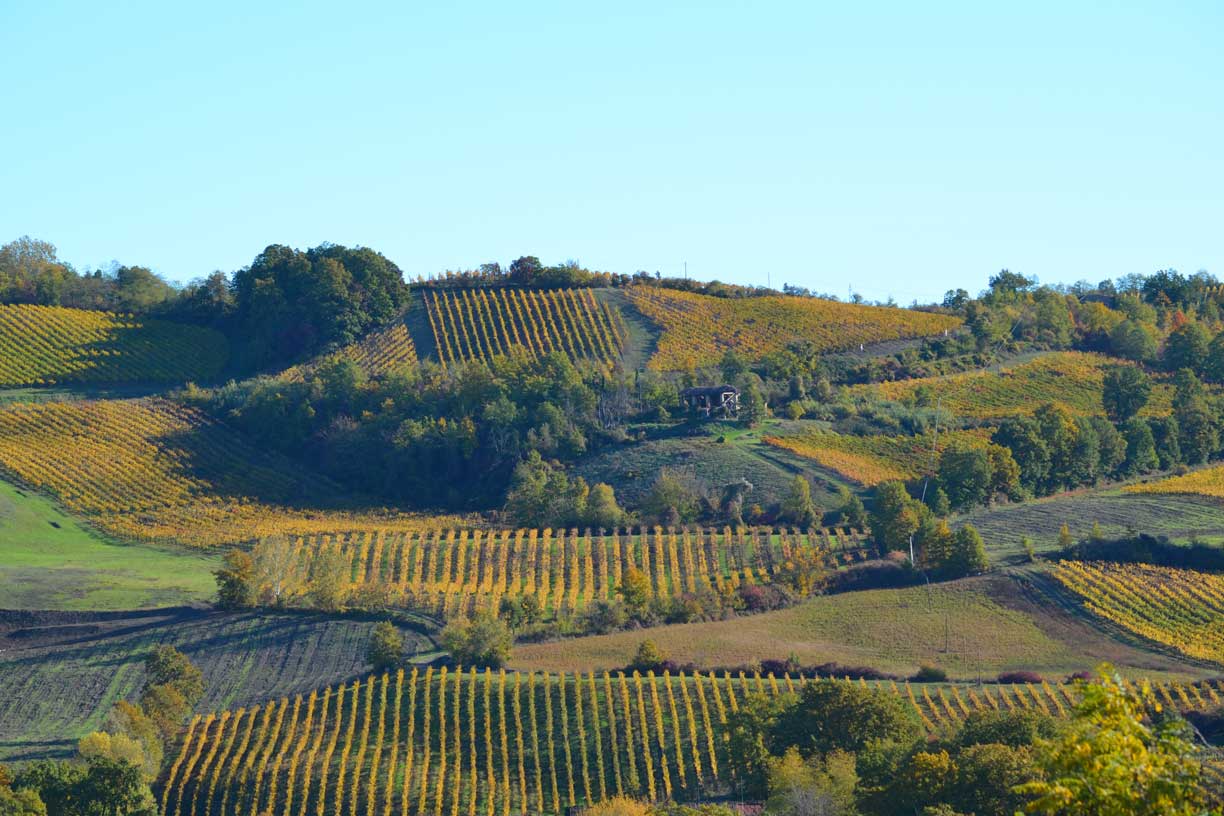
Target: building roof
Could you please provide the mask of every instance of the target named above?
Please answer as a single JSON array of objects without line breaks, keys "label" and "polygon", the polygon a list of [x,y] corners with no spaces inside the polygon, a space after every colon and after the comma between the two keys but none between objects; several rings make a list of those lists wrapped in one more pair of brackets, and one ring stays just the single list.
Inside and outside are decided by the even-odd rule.
[{"label": "building roof", "polygon": [[693,387],[685,389],[681,392],[681,397],[706,396],[719,396],[726,393],[739,393],[738,389],[733,386],[724,384],[717,386],[705,386]]}]

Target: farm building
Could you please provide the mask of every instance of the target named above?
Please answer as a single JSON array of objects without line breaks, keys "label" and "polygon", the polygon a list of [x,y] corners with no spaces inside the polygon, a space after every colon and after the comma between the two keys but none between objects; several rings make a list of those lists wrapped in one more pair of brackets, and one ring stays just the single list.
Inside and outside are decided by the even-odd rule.
[{"label": "farm building", "polygon": [[700,414],[707,418],[734,418],[738,415],[740,391],[731,385],[690,387],[681,392],[681,398],[685,405],[687,411]]}]

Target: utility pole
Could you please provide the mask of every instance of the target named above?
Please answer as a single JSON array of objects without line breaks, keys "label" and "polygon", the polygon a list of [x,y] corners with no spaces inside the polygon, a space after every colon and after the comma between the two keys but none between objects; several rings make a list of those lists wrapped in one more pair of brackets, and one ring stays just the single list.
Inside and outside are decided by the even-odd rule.
[{"label": "utility pole", "polygon": [[687,261],[685,261],[684,264],[684,277],[687,282],[688,277],[687,272]]}]

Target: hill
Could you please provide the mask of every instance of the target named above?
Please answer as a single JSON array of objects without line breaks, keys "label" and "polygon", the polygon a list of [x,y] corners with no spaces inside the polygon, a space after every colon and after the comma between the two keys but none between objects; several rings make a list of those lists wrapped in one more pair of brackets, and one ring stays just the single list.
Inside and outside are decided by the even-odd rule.
[{"label": "hill", "polygon": [[785,660],[792,655],[805,665],[833,662],[849,666],[866,666],[908,677],[923,664],[937,665],[956,677],[991,677],[1003,671],[1027,670],[1058,678],[1108,660],[1131,675],[1202,676],[1208,672],[1191,662],[1158,656],[1124,643],[1072,616],[1047,596],[1031,596],[1026,583],[1004,575],[922,587],[857,591],[813,598],[789,609],[720,621],[656,627],[648,632],[626,632],[548,643],[521,645],[514,654],[513,667],[526,670],[570,671],[613,668],[628,665],[642,639],[650,638],[672,661],[704,667],[754,665],[763,660]]},{"label": "hill", "polygon": [[0,481],[0,535],[4,556],[0,563],[0,609],[52,609],[99,610],[132,609],[206,602],[216,594],[211,571],[219,565],[219,557],[206,553],[159,546],[123,544],[105,537],[62,511],[47,498]]},{"label": "hill", "polygon": [[676,599],[701,593],[726,594],[742,586],[772,581],[793,557],[816,560],[832,568],[866,558],[863,533],[845,529],[793,530],[767,528],[655,529],[576,530],[440,530],[400,533],[372,530],[340,536],[315,536],[296,540],[294,550],[305,563],[309,575],[321,552],[338,551],[349,564],[353,585],[394,591],[414,608],[428,610],[444,618],[465,615],[479,609],[496,611],[501,598],[535,597],[544,617],[575,615],[596,599],[614,600],[628,570],[639,569],[649,582],[647,591],[651,599]]},{"label": "hill", "polygon": [[[931,404],[938,402],[958,416],[979,419],[995,419],[1018,414],[1029,414],[1044,403],[1056,403],[1079,415],[1103,414],[1102,394],[1105,371],[1110,367],[1130,364],[1118,359],[1087,352],[1064,351],[1047,353],[1026,361],[996,369],[974,371],[941,377],[921,378],[855,387],[858,392],[875,392],[889,400],[911,400],[922,390]],[[1144,416],[1168,414],[1171,409],[1172,387],[1160,381],[1154,383],[1150,400],[1142,412]]]},{"label": "hill", "polygon": [[966,431],[956,430],[919,436],[889,436],[883,435],[857,436],[814,430],[764,437],[763,442],[809,459],[851,481],[864,486],[873,486],[885,481],[913,479],[933,470],[939,452],[953,444],[984,445],[989,439],[991,429],[981,428]]},{"label": "hill", "polygon": [[1132,633],[1169,647],[1189,657],[1224,665],[1224,578],[1218,575],[1191,570],[1140,564],[1089,563],[1064,561],[1055,566],[1053,574],[1064,587],[1079,596],[1088,610]]},{"label": "hill", "polygon": [[397,513],[352,511],[345,506],[346,492],[333,482],[310,473],[289,459],[253,448],[242,436],[193,409],[162,399],[141,399],[18,404],[0,407],[0,467],[26,485],[49,492],[64,506],[110,534],[129,539],[179,542],[201,547],[242,542],[278,533],[318,533],[378,526],[390,529],[415,529],[423,523],[420,518]]},{"label": "hill", "polygon": [[817,352],[851,349],[863,344],[906,338],[936,335],[958,328],[962,320],[946,315],[895,308],[865,306],[815,298],[781,297],[721,298],[650,286],[636,286],[626,290],[631,305],[657,325],[660,333],[649,367],[660,370],[684,370],[717,363],[729,349],[753,361],[797,341],[810,341]]},{"label": "hill", "polygon": [[[306,614],[224,613],[185,608],[165,608],[143,612],[95,613],[0,612],[0,716],[0,761],[70,753],[77,739],[100,726],[116,700],[133,698],[143,682],[145,657],[156,645],[171,644],[185,652],[204,674],[206,691],[201,710],[251,705],[282,694],[292,694],[353,678],[366,668],[364,653],[371,622],[358,619],[338,619]],[[430,648],[429,640],[407,631],[410,651]]]},{"label": "hill", "polygon": [[0,305],[0,387],[43,386],[71,383],[118,384],[149,382],[179,384],[189,381],[210,381],[219,375],[228,358],[228,345],[224,335],[209,329],[124,314],[35,305]]},{"label": "hill", "polygon": [[[788,677],[584,673],[564,675],[429,670],[369,677],[306,695],[287,696],[258,706],[195,717],[161,784],[161,811],[169,816],[192,816],[230,811],[258,813],[313,808],[323,812],[512,813],[558,814],[623,793],[656,800],[690,801],[735,793],[725,723],[750,694],[773,696],[800,688],[805,681]],[[887,682],[874,685],[909,702],[927,729],[933,733],[980,709],[1031,710],[1064,716],[1077,700],[1073,688],[1047,684],[1009,686],[915,685]],[[1202,710],[1220,702],[1219,683],[1157,685],[1159,695],[1172,708]]]},{"label": "hill", "polygon": [[564,353],[574,360],[589,360],[605,364],[618,360],[624,340],[624,331],[618,314],[593,295],[590,289],[537,290],[502,287],[469,289],[420,289],[438,359],[444,365],[475,359],[488,359],[494,355],[523,353],[533,357],[554,351]]}]

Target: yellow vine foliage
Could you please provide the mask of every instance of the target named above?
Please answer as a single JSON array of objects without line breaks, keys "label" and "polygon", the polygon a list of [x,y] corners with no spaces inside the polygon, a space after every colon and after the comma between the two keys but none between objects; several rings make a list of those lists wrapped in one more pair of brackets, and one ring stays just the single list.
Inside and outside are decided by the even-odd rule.
[{"label": "yellow vine foliage", "polygon": [[228,358],[228,343],[222,334],[210,329],[138,317],[128,314],[35,305],[0,305],[0,387],[43,386],[69,383],[116,384],[140,382],[179,383],[216,378]]},{"label": "yellow vine foliage", "polygon": [[1151,482],[1128,486],[1124,492],[1140,494],[1176,494],[1199,495],[1224,499],[1224,466],[1214,466],[1179,476],[1170,477]]},{"label": "yellow vine foliage", "polygon": [[1063,586],[1080,597],[1090,611],[1134,634],[1169,647],[1191,657],[1224,664],[1224,576],[1192,570],[1141,564],[1125,564],[1064,561],[1057,565],[1053,575]]},{"label": "yellow vine foliage", "polygon": [[[1048,353],[1027,361],[993,370],[981,370],[940,377],[922,378],[854,387],[856,393],[877,393],[886,399],[901,400],[912,398],[920,388],[930,393],[932,405],[938,402],[961,418],[995,419],[1015,415],[1028,415],[1044,403],[1055,403],[1078,415],[1103,415],[1102,393],[1105,371],[1114,366],[1131,364],[1124,361],[1094,353],[1068,351]],[[1150,399],[1141,414],[1145,416],[1168,414],[1171,410],[1172,388],[1165,382],[1154,382]]]},{"label": "yellow vine foliage", "polygon": [[[773,696],[812,682],[801,678],[752,675],[606,675],[600,684],[592,675],[515,675],[513,681],[468,670],[436,673],[430,670],[393,680],[406,685],[405,694],[385,695],[391,676],[349,685],[349,700],[315,727],[307,717],[294,729],[292,715],[282,728],[264,716],[255,738],[210,723],[238,722],[241,712],[198,717],[170,766],[162,799],[166,816],[194,816],[202,803],[196,792],[214,785],[222,757],[228,769],[242,765],[246,774],[224,773],[222,801],[234,800],[242,812],[271,812],[280,790],[306,814],[363,813],[381,796],[403,813],[557,813],[576,802],[591,804],[624,795],[640,798],[685,789],[686,795],[713,791],[728,783],[729,749],[723,697],[757,693]],[[860,680],[853,683],[907,699],[931,733],[942,733],[978,710],[1032,710],[1063,717],[1079,696],[1075,687],[1045,683],[1014,685],[903,684]],[[1158,699],[1177,710],[1207,710],[1220,704],[1224,681],[1215,680],[1192,683],[1160,683],[1153,686]],[[338,686],[311,698],[338,699],[347,689]],[[321,738],[328,741],[323,753],[315,752]],[[279,721],[286,701],[274,706]]]},{"label": "yellow vine foliage", "polygon": [[[141,399],[14,404],[0,408],[0,468],[28,486],[48,492],[68,508],[110,534],[125,538],[179,542],[202,547],[237,543],[277,534],[312,534],[372,526],[390,530],[407,530],[458,519],[431,519],[390,512],[350,512],[333,506],[340,489],[325,479],[303,475],[301,468],[284,458],[254,450],[235,433],[193,409],[160,399]],[[303,507],[303,497],[316,500]]]},{"label": "yellow vine foliage", "polygon": [[983,447],[989,440],[992,430],[987,427],[969,430],[956,430],[920,436],[855,436],[822,431],[813,431],[799,434],[765,437],[763,441],[814,461],[846,478],[866,486],[872,486],[887,481],[909,480],[933,471],[938,453],[954,443]]},{"label": "yellow vine foliage", "polygon": [[808,529],[756,527],[738,529],[695,528],[677,531],[658,528],[619,529],[610,531],[440,529],[400,530],[381,528],[336,534],[305,535],[294,539],[294,548],[307,576],[312,576],[321,556],[338,552],[350,565],[351,586],[376,589],[388,597],[447,618],[498,607],[504,597],[535,596],[546,613],[566,614],[578,611],[595,599],[614,599],[625,573],[633,567],[648,578],[652,597],[674,597],[703,588],[722,593],[746,583],[769,581],[780,571],[790,571],[796,559],[833,568],[869,557],[865,532],[842,528]]},{"label": "yellow vine foliage", "polygon": [[487,360],[497,355],[523,354],[536,357],[552,352],[564,353],[574,360],[588,360],[606,364],[618,359],[625,337],[625,331],[619,315],[587,289],[539,290],[485,287],[472,289],[422,291],[428,322],[434,338],[438,359],[444,366],[474,360]]},{"label": "yellow vine foliage", "polygon": [[782,349],[794,341],[808,340],[821,352],[854,349],[861,344],[935,335],[958,328],[962,321],[955,317],[906,309],[857,305],[815,298],[777,296],[742,298],[722,298],[650,286],[634,286],[627,290],[632,305],[661,328],[657,349],[648,366],[658,370],[684,370],[717,363],[729,348],[753,360]]}]

